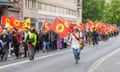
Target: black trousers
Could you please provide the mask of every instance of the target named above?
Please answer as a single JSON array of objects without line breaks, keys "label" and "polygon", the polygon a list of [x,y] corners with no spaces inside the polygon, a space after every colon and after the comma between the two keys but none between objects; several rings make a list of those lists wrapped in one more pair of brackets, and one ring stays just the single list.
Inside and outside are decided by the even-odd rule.
[{"label": "black trousers", "polygon": [[57,49],[57,45],[56,42],[58,41],[54,40],[56,41],[51,41],[51,47],[53,50]]},{"label": "black trousers", "polygon": [[19,57],[19,45],[15,44],[14,47],[15,56],[18,57]]},{"label": "black trousers", "polygon": [[24,42],[23,41],[24,51],[24,57],[28,56],[27,55],[28,48],[26,43]]},{"label": "black trousers", "polygon": [[97,38],[93,38],[93,45],[98,44],[98,39]]}]

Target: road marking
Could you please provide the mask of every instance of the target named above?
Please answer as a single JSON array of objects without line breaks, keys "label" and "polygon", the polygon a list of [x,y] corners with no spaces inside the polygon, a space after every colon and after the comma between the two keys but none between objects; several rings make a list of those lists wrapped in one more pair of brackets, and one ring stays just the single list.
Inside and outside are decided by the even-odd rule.
[{"label": "road marking", "polygon": [[117,62],[118,65],[120,65],[120,62]]},{"label": "road marking", "polygon": [[[58,55],[61,55],[71,51],[72,50],[66,50],[68,51],[60,52],[48,55],[35,58],[34,61],[41,60],[39,59],[44,59],[50,57]],[[7,67],[17,66],[18,65],[28,63],[33,61],[27,60],[24,61],[18,62],[6,65],[0,66],[0,69],[9,68]]]},{"label": "road marking", "polygon": [[91,65],[87,72],[94,72],[106,59],[110,57],[116,53],[120,51],[120,48],[116,50],[103,57],[99,59],[93,64]]}]

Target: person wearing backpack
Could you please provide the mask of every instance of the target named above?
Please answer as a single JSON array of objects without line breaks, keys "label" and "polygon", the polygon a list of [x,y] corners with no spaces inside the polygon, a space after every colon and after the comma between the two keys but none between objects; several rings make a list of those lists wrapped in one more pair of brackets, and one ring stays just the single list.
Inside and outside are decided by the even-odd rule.
[{"label": "person wearing backpack", "polygon": [[31,28],[30,32],[27,38],[27,43],[29,55],[29,59],[32,60],[34,60],[35,50],[36,45],[37,41],[37,36],[35,32],[35,28]]}]

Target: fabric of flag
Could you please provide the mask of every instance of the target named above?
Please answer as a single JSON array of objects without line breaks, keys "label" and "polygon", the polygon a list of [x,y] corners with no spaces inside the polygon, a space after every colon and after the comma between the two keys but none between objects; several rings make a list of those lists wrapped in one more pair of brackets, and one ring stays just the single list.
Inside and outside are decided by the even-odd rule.
[{"label": "fabric of flag", "polygon": [[77,26],[80,26],[81,21],[79,20],[77,20],[76,23]]},{"label": "fabric of flag", "polygon": [[0,25],[0,34],[3,30],[1,26]]},{"label": "fabric of flag", "polygon": [[23,22],[22,22],[18,20],[13,17],[11,17],[10,25],[15,28],[19,28],[19,29],[23,28]]},{"label": "fabric of flag", "polygon": [[50,26],[49,22],[46,20],[45,20],[41,27],[41,28],[45,30],[49,30]]},{"label": "fabric of flag", "polygon": [[10,24],[10,18],[6,16],[2,16],[1,19],[1,24],[3,25]]},{"label": "fabric of flag", "polygon": [[85,25],[81,22],[80,24],[80,28],[84,28]]},{"label": "fabric of flag", "polygon": [[66,29],[68,29],[69,32],[73,31],[72,30],[71,25],[71,21],[69,20],[64,20],[64,25]]},{"label": "fabric of flag", "polygon": [[93,22],[89,19],[88,18],[85,28],[86,26],[86,30],[90,30],[89,29],[91,30],[93,26]]},{"label": "fabric of flag", "polygon": [[22,27],[26,28],[29,28],[30,30],[31,26],[31,20],[32,19],[28,18],[24,20],[24,26]]},{"label": "fabric of flag", "polygon": [[59,21],[63,23],[65,20],[63,17],[58,17]]},{"label": "fabric of flag", "polygon": [[50,29],[59,35],[59,37],[64,38],[69,32],[67,28],[65,28],[64,24],[57,18],[56,17],[53,23],[50,27]]}]

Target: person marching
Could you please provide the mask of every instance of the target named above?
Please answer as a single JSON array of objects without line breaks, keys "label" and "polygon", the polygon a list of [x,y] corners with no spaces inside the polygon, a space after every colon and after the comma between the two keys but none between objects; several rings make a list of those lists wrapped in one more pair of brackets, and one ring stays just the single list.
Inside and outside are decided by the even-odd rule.
[{"label": "person marching", "polygon": [[30,60],[34,60],[35,50],[37,40],[37,36],[35,32],[35,28],[31,28],[30,32],[27,38],[27,43],[29,55]]},{"label": "person marching", "polygon": [[80,34],[78,29],[76,28],[78,27],[74,27],[73,31],[70,35],[69,43],[70,41],[71,43],[71,47],[73,51],[74,57],[76,61],[76,63],[77,65],[80,58],[80,52],[81,50],[79,42],[81,39],[80,38]]},{"label": "person marching", "polygon": [[0,38],[3,42],[4,43],[5,53],[5,60],[7,60],[8,56],[8,34],[6,28],[5,30],[4,28],[3,33]]}]

